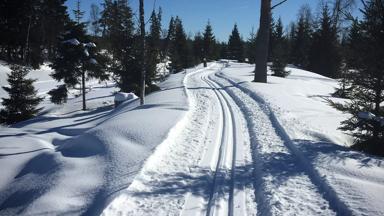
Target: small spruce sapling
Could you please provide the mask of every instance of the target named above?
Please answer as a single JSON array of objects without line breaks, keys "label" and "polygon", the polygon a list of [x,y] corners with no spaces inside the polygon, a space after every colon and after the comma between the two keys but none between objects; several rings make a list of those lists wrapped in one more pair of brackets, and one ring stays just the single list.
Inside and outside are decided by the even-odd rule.
[{"label": "small spruce sapling", "polygon": [[12,72],[8,75],[8,79],[9,86],[4,86],[3,89],[9,94],[9,98],[2,98],[2,104],[4,108],[0,110],[0,123],[12,124],[29,119],[35,116],[41,109],[37,108],[38,104],[44,99],[37,96],[37,92],[34,87],[33,84],[35,80],[26,78],[29,72],[29,69],[25,67],[17,65],[11,67]]}]

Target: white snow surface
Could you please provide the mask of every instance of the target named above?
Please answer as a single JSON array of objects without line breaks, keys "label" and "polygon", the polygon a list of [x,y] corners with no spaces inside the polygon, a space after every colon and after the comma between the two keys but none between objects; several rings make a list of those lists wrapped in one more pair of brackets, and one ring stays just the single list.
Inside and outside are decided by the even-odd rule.
[{"label": "white snow surface", "polygon": [[351,143],[351,137],[336,130],[341,120],[348,117],[328,105],[324,98],[336,99],[330,97],[338,83],[334,80],[302,70],[291,68],[291,75],[285,79],[269,76],[269,84],[251,83],[253,65],[231,63],[213,63],[207,68],[187,74],[185,82],[190,102],[190,109],[186,116],[172,130],[169,137],[157,149],[146,162],[143,168],[129,187],[110,203],[102,215],[270,215],[383,215],[384,209],[380,203],[383,198],[384,184],[384,176],[383,159],[378,158],[353,151],[343,146]]},{"label": "white snow surface", "polygon": [[[87,94],[88,111],[81,111],[81,97],[71,97],[66,104],[58,106],[50,105],[47,99],[41,106],[47,105],[42,114],[31,120],[7,127],[0,128],[0,215],[59,215],[63,214],[76,215],[97,215],[111,199],[130,184],[146,159],[153,152],[157,145],[167,138],[169,130],[184,116],[188,108],[188,103],[182,81],[185,74],[180,73],[171,76],[165,81],[159,84],[162,90],[146,96],[146,105],[139,106],[138,100],[124,102],[117,108],[113,110],[114,93],[118,90],[114,85],[89,82],[87,86],[92,86]],[[30,75],[41,81],[51,81],[48,75],[50,70],[44,67],[39,71],[33,71]],[[2,65],[0,69],[1,75],[9,72],[8,66]],[[39,89],[39,93],[44,94],[45,89]]]},{"label": "white snow surface", "polygon": [[[146,97],[146,105],[138,107],[138,100],[125,102],[116,109],[112,109],[114,94],[117,90],[112,83],[100,84],[91,81],[87,98],[90,111],[81,112],[81,99],[73,95],[65,106],[53,106],[46,100],[43,104],[46,108],[41,116],[8,128],[0,128],[0,215],[56,215],[60,214],[81,215],[213,215],[384,215],[384,170],[383,159],[349,150],[353,138],[337,130],[341,121],[349,117],[329,106],[325,99],[343,101],[332,96],[338,81],[306,71],[289,67],[291,74],[286,78],[268,77],[268,84],[252,83],[254,65],[222,61],[210,63],[208,68],[197,67],[178,74],[170,75],[160,86],[162,90]],[[46,76],[48,67],[41,71],[33,71],[30,75],[51,82],[51,86],[58,85]],[[7,66],[0,64],[0,79],[7,70]],[[45,94],[44,88],[37,84],[41,95]]]}]

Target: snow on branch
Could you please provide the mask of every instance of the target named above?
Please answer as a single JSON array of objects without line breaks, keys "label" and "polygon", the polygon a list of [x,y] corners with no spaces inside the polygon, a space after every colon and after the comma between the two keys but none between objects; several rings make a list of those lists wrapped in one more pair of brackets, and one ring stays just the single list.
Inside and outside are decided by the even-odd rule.
[{"label": "snow on branch", "polygon": [[76,39],[72,39],[64,41],[62,43],[70,44],[76,46],[80,45],[81,43]]}]

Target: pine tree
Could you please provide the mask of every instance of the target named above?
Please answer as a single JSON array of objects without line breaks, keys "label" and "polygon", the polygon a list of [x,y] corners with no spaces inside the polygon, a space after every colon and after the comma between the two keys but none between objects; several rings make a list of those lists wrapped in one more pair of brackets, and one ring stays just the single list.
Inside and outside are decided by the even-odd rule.
[{"label": "pine tree", "polygon": [[350,114],[351,118],[342,122],[341,130],[350,132],[355,138],[355,143],[354,148],[375,154],[384,155],[384,108],[381,106],[384,101],[384,75],[383,71],[384,65],[384,49],[377,49],[384,44],[384,7],[381,1],[372,0],[366,2],[362,11],[364,15],[363,19],[360,24],[354,26],[354,39],[352,49],[354,53],[356,75],[351,77],[352,86],[351,97],[351,102],[344,104],[332,103],[335,107],[342,111]]},{"label": "pine tree", "polygon": [[76,20],[77,24],[80,24],[81,23],[85,12],[81,10],[81,1],[79,0],[77,0],[76,5],[76,7],[73,11],[75,18],[75,22]]},{"label": "pine tree", "polygon": [[244,61],[244,57],[243,42],[240,36],[240,34],[238,30],[237,24],[235,24],[231,34],[229,38],[228,45],[229,58],[237,61],[242,62]]},{"label": "pine tree", "polygon": [[90,15],[90,20],[89,25],[90,23],[90,29],[93,35],[93,37],[97,37],[100,36],[101,31],[100,18],[100,11],[99,7],[95,4],[92,4],[91,6]]},{"label": "pine tree", "polygon": [[68,31],[63,35],[62,40],[58,46],[59,47],[57,55],[50,66],[55,69],[51,76],[58,81],[63,81],[69,87],[74,87],[80,83],[82,87],[83,105],[83,110],[86,110],[85,91],[85,81],[86,77],[98,78],[103,81],[109,77],[105,72],[104,68],[105,68],[106,57],[99,52],[95,44],[91,42],[85,31],[85,23],[78,24],[72,23],[67,25]]},{"label": "pine tree", "polygon": [[37,108],[38,104],[44,99],[36,96],[37,92],[34,87],[32,83],[36,80],[26,78],[29,72],[29,69],[25,67],[15,65],[11,67],[11,72],[8,76],[9,87],[3,87],[4,90],[9,94],[9,98],[2,98],[2,104],[4,107],[0,112],[0,123],[12,124],[29,119],[36,115],[41,109]]},{"label": "pine tree", "polygon": [[188,45],[187,37],[183,27],[181,19],[177,16],[174,21],[174,36],[173,40],[169,41],[171,42],[170,57],[171,64],[170,65],[170,69],[172,73],[179,72],[184,69],[190,67],[188,66],[192,66],[191,58],[191,50],[189,46]]},{"label": "pine tree", "polygon": [[214,51],[215,47],[215,36],[214,36],[212,27],[209,21],[208,20],[203,36],[204,43],[203,50],[204,54],[203,54],[206,61],[210,61],[215,59],[215,55]]},{"label": "pine tree", "polygon": [[193,42],[193,53],[196,65],[202,62],[203,62],[204,58],[204,39],[200,32],[198,32],[195,36]]},{"label": "pine tree", "polygon": [[131,9],[128,4],[127,0],[118,0],[114,1],[110,0],[105,0],[101,17],[102,39],[104,45],[108,52],[112,57],[112,61],[110,68],[114,75],[114,78],[121,91],[126,92],[135,92],[137,95],[141,92],[139,91],[141,76],[140,58],[140,46],[139,37],[134,34],[135,30],[133,20],[133,14]]},{"label": "pine tree", "polygon": [[148,86],[152,86],[152,83],[155,78],[156,80],[157,65],[161,60],[161,10],[160,8],[158,14],[154,11],[153,11],[150,18],[150,31],[147,40],[147,64],[147,82]]},{"label": "pine tree", "polygon": [[303,6],[300,11],[299,15],[299,19],[298,22],[296,26],[296,30],[294,38],[293,43],[292,53],[291,54],[293,59],[293,63],[297,66],[301,67],[305,69],[308,69],[309,63],[309,50],[310,52],[312,37],[311,39],[312,31],[312,16],[310,10],[308,6]]},{"label": "pine tree", "polygon": [[289,75],[289,71],[286,71],[285,68],[287,64],[287,49],[288,51],[287,42],[283,32],[283,25],[280,17],[278,20],[272,31],[273,38],[274,42],[274,44],[271,56],[272,62],[273,63],[271,69],[274,73],[273,75],[276,76],[281,77],[285,77]]},{"label": "pine tree", "polygon": [[248,63],[253,64],[255,63],[255,61],[256,55],[255,57],[256,51],[255,53],[256,47],[256,36],[257,36],[253,29],[252,30],[250,34],[250,35],[246,44],[246,58],[248,59]]},{"label": "pine tree", "polygon": [[325,5],[322,10],[322,15],[319,21],[320,25],[313,35],[313,41],[311,46],[311,50],[309,58],[309,69],[314,72],[325,76],[335,78],[339,76],[341,63],[340,51],[340,47],[336,27],[332,25],[334,24],[330,16],[328,7],[329,6]]},{"label": "pine tree", "polygon": [[35,1],[29,0],[21,1],[5,0],[0,2],[0,58],[4,59],[9,62],[29,65],[37,69],[43,62],[43,61],[48,59],[54,54],[59,34],[63,31],[64,25],[69,19],[66,9],[64,4],[65,0],[47,0]]}]

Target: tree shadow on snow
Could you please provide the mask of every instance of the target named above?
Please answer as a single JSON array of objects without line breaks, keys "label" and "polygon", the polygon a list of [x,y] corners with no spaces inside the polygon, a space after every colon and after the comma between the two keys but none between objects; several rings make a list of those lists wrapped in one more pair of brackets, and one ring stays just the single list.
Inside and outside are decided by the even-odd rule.
[{"label": "tree shadow on snow", "polygon": [[384,161],[382,158],[373,156],[362,152],[356,151],[350,148],[341,146],[330,142],[323,142],[304,140],[294,140],[295,145],[303,152],[312,163],[314,163],[316,159],[319,159],[326,163],[323,164],[338,165],[336,164],[342,165],[346,165],[346,160],[353,160],[358,162],[360,168],[367,167],[375,167],[373,166],[382,167]]}]

